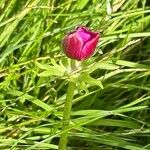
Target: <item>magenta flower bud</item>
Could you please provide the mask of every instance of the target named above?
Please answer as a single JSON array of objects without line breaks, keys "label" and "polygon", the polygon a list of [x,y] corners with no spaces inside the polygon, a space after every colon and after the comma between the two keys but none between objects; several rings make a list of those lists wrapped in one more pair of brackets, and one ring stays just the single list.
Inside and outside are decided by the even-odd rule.
[{"label": "magenta flower bud", "polygon": [[87,59],[92,56],[95,51],[97,45],[99,40],[99,33],[97,32],[93,32],[88,29],[85,27],[79,27],[74,31],[65,36],[65,37],[63,41],[63,49],[65,54],[70,58],[75,59],[81,61]]}]

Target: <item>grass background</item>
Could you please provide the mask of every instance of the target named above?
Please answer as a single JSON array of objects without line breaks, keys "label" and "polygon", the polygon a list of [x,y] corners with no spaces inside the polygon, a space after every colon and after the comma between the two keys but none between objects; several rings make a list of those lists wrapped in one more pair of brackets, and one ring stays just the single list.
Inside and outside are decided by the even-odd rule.
[{"label": "grass background", "polygon": [[121,150],[125,149],[134,150],[150,150],[150,119],[149,115],[150,85],[150,20],[150,4],[148,0],[67,0],[0,0],[0,99],[0,145],[1,149],[13,150],[54,149],[58,149],[58,143],[61,132],[61,122],[67,86],[65,67],[67,63],[67,57],[62,53],[61,42],[64,35],[79,25],[83,25],[101,33],[101,38],[96,53],[91,59],[87,61],[89,65],[87,69],[91,76],[97,80],[102,82],[104,88],[87,84],[85,91],[85,86],[78,85],[75,95],[73,103],[71,124],[69,130],[69,134],[68,149],[73,150]]}]

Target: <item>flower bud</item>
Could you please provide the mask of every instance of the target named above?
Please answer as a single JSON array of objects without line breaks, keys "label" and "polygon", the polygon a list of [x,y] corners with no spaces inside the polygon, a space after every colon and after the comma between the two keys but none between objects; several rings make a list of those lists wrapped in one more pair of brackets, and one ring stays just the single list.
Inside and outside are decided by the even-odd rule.
[{"label": "flower bud", "polygon": [[76,60],[81,61],[87,59],[92,56],[95,50],[99,40],[99,33],[97,32],[93,32],[88,29],[85,27],[78,27],[76,30],[70,33],[64,37],[63,44],[63,48],[64,52],[69,58],[76,59]]}]

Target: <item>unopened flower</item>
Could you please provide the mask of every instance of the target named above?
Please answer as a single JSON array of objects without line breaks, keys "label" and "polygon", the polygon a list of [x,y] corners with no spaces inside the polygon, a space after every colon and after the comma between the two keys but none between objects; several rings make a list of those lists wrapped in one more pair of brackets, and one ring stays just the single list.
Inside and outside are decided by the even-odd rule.
[{"label": "unopened flower", "polygon": [[75,59],[81,61],[87,59],[92,56],[95,51],[97,45],[99,40],[99,33],[97,32],[93,32],[88,29],[85,27],[79,27],[74,31],[65,36],[65,37],[63,41],[63,49],[65,54],[70,58]]}]

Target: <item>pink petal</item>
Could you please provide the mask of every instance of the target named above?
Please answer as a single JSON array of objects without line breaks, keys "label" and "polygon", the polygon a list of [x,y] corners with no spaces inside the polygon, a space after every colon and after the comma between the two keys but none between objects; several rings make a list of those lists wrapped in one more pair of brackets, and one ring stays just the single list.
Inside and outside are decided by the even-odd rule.
[{"label": "pink petal", "polygon": [[64,51],[66,55],[70,58],[80,60],[80,54],[83,46],[83,42],[81,38],[76,34],[76,32],[72,33],[66,36],[63,42]]},{"label": "pink petal", "polygon": [[95,37],[89,41],[84,44],[82,49],[81,54],[80,56],[81,60],[87,59],[87,58],[91,57],[91,54],[92,56],[94,52],[98,43],[99,39],[99,33],[94,33]]},{"label": "pink petal", "polygon": [[86,43],[91,37],[91,35],[86,31],[88,30],[86,30],[82,27],[81,27],[77,29],[77,33],[81,38],[84,43]]},{"label": "pink petal", "polygon": [[84,60],[92,56],[98,43],[99,37],[99,33],[97,32],[93,32],[87,28],[82,26],[83,27],[79,27],[74,31],[65,36],[63,43],[64,53],[70,58],[78,60]]},{"label": "pink petal", "polygon": [[82,27],[78,27],[77,30],[77,31],[79,35],[82,39],[85,44],[86,42],[91,40],[97,36],[97,34],[98,34],[100,33],[90,31],[90,30],[83,26]]}]

